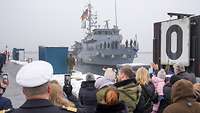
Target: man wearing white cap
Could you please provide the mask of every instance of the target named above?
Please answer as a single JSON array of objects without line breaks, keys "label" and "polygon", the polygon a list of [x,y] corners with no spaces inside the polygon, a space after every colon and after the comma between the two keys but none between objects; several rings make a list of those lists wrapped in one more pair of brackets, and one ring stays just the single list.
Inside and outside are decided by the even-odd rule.
[{"label": "man wearing white cap", "polygon": [[16,81],[19,85],[23,87],[23,92],[25,96],[26,100],[26,101],[21,107],[17,109],[12,111],[12,113],[70,113],[70,111],[59,108],[51,104],[48,99],[49,99],[49,92],[50,90],[49,83],[48,83],[53,74],[53,69],[52,65],[47,62],[43,61],[33,61],[33,62],[26,65],[21,68],[18,72],[16,77]]}]

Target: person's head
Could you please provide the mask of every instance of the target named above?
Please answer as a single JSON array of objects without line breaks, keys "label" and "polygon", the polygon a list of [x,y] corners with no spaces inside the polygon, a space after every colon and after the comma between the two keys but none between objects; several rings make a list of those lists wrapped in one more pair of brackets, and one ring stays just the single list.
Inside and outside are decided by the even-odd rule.
[{"label": "person's head", "polygon": [[60,83],[56,80],[51,80],[50,83],[52,84],[55,83],[53,84],[58,84]]},{"label": "person's head", "polygon": [[154,70],[159,70],[159,68],[158,64],[154,64],[154,68],[153,66]]},{"label": "person's head", "polygon": [[183,79],[181,79],[174,83],[174,85],[172,85],[172,90],[171,95],[172,101],[173,103],[179,101],[179,100],[183,100],[189,98],[194,98],[193,89],[193,85],[190,81]]},{"label": "person's head", "polygon": [[194,95],[198,102],[200,102],[200,83],[195,83],[193,86],[194,91]]},{"label": "person's head", "polygon": [[173,65],[175,75],[176,74],[177,74],[181,72],[184,72],[185,70],[185,66],[181,63],[177,63]]},{"label": "person's head", "polygon": [[95,79],[93,74],[91,73],[87,73],[86,77],[86,81],[94,81]]},{"label": "person's head", "polygon": [[49,97],[50,90],[49,81],[53,74],[53,68],[51,64],[47,62],[43,61],[34,61],[30,63],[23,66],[18,72],[16,77],[16,81],[19,85],[23,87],[23,92],[27,100],[28,99],[48,99]]},{"label": "person's head", "polygon": [[46,100],[47,98],[48,100],[50,91],[49,87],[49,83],[46,83],[39,86],[33,87],[23,87],[23,92],[27,99],[31,99],[40,98],[41,95],[42,99],[44,96]]},{"label": "person's head", "polygon": [[110,87],[106,90],[105,95],[104,99],[105,103],[105,104],[110,105],[114,105],[118,103],[119,101],[119,93],[116,88],[112,87]]},{"label": "person's head", "polygon": [[69,56],[72,57],[72,54],[70,52]]},{"label": "person's head", "polygon": [[164,69],[162,69],[158,72],[157,77],[158,77],[162,79],[165,79],[166,77],[166,73]]},{"label": "person's head", "polygon": [[148,84],[150,80],[150,76],[147,69],[143,67],[139,68],[136,72],[136,81],[141,85],[147,85]]},{"label": "person's head", "polygon": [[62,88],[59,83],[54,80],[55,81],[51,81],[50,84],[50,95],[49,99],[51,103],[55,105],[60,107],[64,106],[68,107],[69,106],[74,106],[73,103],[64,98],[63,92]]},{"label": "person's head", "polygon": [[114,70],[112,68],[108,68],[106,69],[105,70],[104,77],[107,79],[112,80],[110,81],[115,82],[116,78],[116,74]]},{"label": "person's head", "polygon": [[115,83],[103,77],[99,77],[101,78],[96,79],[95,84],[95,88],[99,90],[104,87],[109,86]]},{"label": "person's head", "polygon": [[126,66],[121,67],[119,72],[118,79],[120,81],[131,79],[135,78],[135,73],[132,69],[131,66],[126,65]]}]

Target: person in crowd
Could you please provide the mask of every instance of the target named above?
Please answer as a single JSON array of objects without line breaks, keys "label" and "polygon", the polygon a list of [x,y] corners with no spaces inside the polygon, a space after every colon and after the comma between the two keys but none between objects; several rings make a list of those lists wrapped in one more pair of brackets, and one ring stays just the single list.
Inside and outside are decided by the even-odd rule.
[{"label": "person in crowd", "polygon": [[163,111],[166,107],[172,103],[171,100],[171,91],[173,84],[177,81],[181,79],[177,76],[172,77],[174,78],[171,77],[169,81],[166,82],[163,88],[163,96],[164,98],[160,100],[160,103],[157,113],[163,113]]},{"label": "person in crowd", "polygon": [[143,67],[139,68],[136,72],[136,78],[137,82],[142,88],[141,96],[140,97],[139,102],[134,112],[135,113],[151,113],[152,111],[153,106],[152,102],[157,100],[154,100],[154,98],[157,98],[155,92],[155,88],[152,82],[151,81],[150,76],[147,69]]},{"label": "person in crowd", "polygon": [[0,85],[3,90],[4,93],[9,84],[8,75],[9,74],[4,73],[2,74],[0,74],[1,78],[0,76],[1,80],[0,78]]},{"label": "person in crowd", "polygon": [[157,77],[155,76],[152,77],[152,81],[155,87],[155,90],[157,94],[158,92],[159,99],[158,103],[157,103],[153,105],[153,109],[152,113],[157,113],[160,103],[160,100],[164,98],[163,95],[164,95],[163,92],[163,88],[165,84],[166,73],[164,69],[162,69],[158,72]]},{"label": "person in crowd", "polygon": [[67,60],[68,64],[69,73],[72,74],[72,72],[76,63],[75,60],[75,59],[72,54],[69,54],[68,61]]},{"label": "person in crowd", "polygon": [[89,73],[86,76],[86,81],[84,81],[81,83],[81,87],[79,91],[79,99],[81,106],[81,107],[85,108],[86,112],[89,113],[94,113],[96,108],[97,101],[96,97],[96,93],[97,91],[94,85],[95,83],[95,79],[93,74]]},{"label": "person in crowd", "polygon": [[[194,74],[193,73],[189,73],[185,71],[185,66],[184,65],[180,63],[175,63],[177,64],[174,64],[173,68],[174,66],[174,70],[175,76],[177,76],[181,79],[185,79],[191,81],[193,84],[196,83],[196,78]],[[173,79],[173,76],[172,77]]]},{"label": "person in crowd", "polygon": [[[5,93],[6,88],[3,82],[3,80],[0,80],[0,110],[11,110],[13,108],[11,100],[5,97],[3,97],[4,91]],[[3,86],[2,87],[2,85],[3,85]]]},{"label": "person in crowd", "polygon": [[4,72],[2,70],[4,63],[4,58],[2,53],[0,53],[0,74]]},{"label": "person in crowd", "polygon": [[200,83],[196,83],[193,85],[194,93],[195,97],[198,102],[200,102]]},{"label": "person in crowd", "polygon": [[67,99],[75,104],[76,107],[80,107],[80,103],[78,99],[72,92],[73,88],[71,84],[72,83],[68,84],[65,84],[63,87],[63,91],[66,96]]},{"label": "person in crowd", "polygon": [[58,82],[59,81],[54,80],[50,82],[50,95],[49,99],[51,103],[59,107],[64,107],[62,106],[67,107],[71,107],[75,109],[76,109],[74,104],[65,98],[63,94],[62,88]]},{"label": "person in crowd", "polygon": [[103,102],[104,95],[106,90],[107,90],[108,86],[110,86],[114,84],[116,80],[116,75],[112,68],[111,68],[104,69],[105,72],[103,77],[97,79],[95,83],[95,86],[97,90],[96,97],[97,95],[97,102],[99,103]]},{"label": "person in crowd", "polygon": [[138,103],[140,96],[141,92],[141,88],[139,84],[137,84],[137,81],[135,79],[135,73],[130,66],[124,66],[119,70],[118,81],[118,82],[113,85],[118,89],[118,90],[120,94],[119,99],[120,101],[124,101],[124,102],[127,106],[128,107],[128,111],[129,113],[133,113],[134,109],[135,111],[136,106]]},{"label": "person in crowd", "polygon": [[105,72],[104,73],[104,77],[109,80],[113,82],[117,81],[116,80],[116,74],[114,70],[112,69],[114,68],[108,68],[104,70]]},{"label": "person in crowd", "polygon": [[149,71],[148,69],[150,76],[151,77],[155,75],[156,76],[159,70],[159,68],[158,64],[152,63],[150,65]]},{"label": "person in crowd", "polygon": [[9,61],[10,53],[8,50],[6,50],[2,53],[5,54],[6,58],[6,59],[5,62],[6,60]]},{"label": "person in crowd", "polygon": [[200,113],[199,107],[200,109],[200,103],[198,103],[195,99],[195,98],[193,94],[193,86],[192,82],[189,81],[184,79],[182,79],[178,81],[172,86],[172,104],[168,106],[164,109],[163,113]]},{"label": "person in crowd", "polygon": [[128,113],[128,109],[126,105],[124,103],[119,101],[119,93],[115,87],[108,87],[108,88],[105,93],[104,100],[104,104],[100,103],[97,104],[96,112],[94,113]]},{"label": "person in crowd", "polygon": [[49,101],[50,93],[50,88],[51,90],[50,84],[49,82],[53,74],[53,68],[51,64],[47,62],[43,61],[35,61],[23,66],[18,72],[16,76],[16,81],[21,87],[22,85],[23,94],[25,95],[26,101],[24,104],[17,109],[13,110],[12,113],[70,113],[73,111],[70,109],[66,109],[55,106]]}]

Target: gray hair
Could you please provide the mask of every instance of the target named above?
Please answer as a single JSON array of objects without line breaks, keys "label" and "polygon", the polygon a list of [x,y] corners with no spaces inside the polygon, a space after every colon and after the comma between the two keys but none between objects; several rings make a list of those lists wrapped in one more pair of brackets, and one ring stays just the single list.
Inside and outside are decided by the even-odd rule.
[{"label": "gray hair", "polygon": [[94,81],[95,79],[93,74],[91,73],[87,73],[86,77],[86,81]]},{"label": "gray hair", "polygon": [[181,63],[178,63],[174,64],[173,68],[174,66],[174,70],[175,74],[177,74],[181,72],[184,72],[185,70],[185,66]]}]

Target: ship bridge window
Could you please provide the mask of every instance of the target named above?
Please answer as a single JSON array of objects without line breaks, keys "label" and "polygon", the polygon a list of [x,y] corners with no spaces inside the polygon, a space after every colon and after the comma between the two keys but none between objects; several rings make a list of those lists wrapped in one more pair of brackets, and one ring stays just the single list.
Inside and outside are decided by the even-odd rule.
[{"label": "ship bridge window", "polygon": [[115,41],[115,48],[118,49],[118,41]]},{"label": "ship bridge window", "polygon": [[95,30],[94,35],[97,35],[101,34],[101,31],[96,31]]},{"label": "ship bridge window", "polygon": [[109,34],[107,33],[109,32],[105,31],[105,35]]},{"label": "ship bridge window", "polygon": [[104,34],[107,35],[112,35],[112,32],[108,31],[104,31]]},{"label": "ship bridge window", "polygon": [[115,36],[116,35],[119,35],[119,32],[118,31],[114,31]]},{"label": "ship bridge window", "polygon": [[111,47],[113,50],[114,48],[114,42],[112,40]]}]

